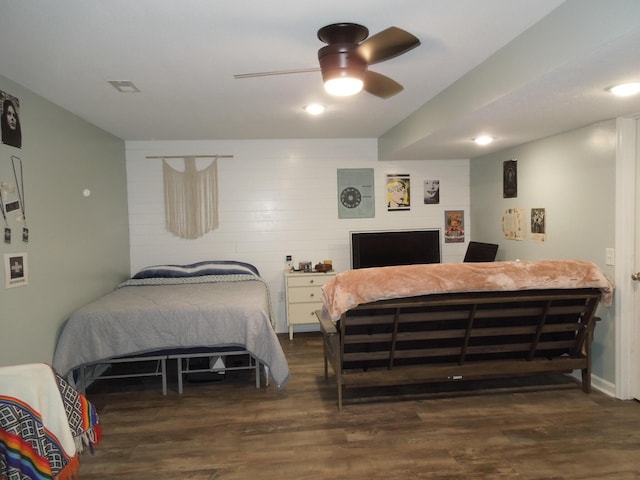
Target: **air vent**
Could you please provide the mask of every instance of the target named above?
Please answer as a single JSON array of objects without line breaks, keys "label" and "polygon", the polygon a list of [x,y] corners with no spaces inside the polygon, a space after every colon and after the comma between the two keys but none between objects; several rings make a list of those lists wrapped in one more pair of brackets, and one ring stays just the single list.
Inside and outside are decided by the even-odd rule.
[{"label": "air vent", "polygon": [[118,80],[113,80],[108,82],[117,90],[122,93],[137,93],[141,91],[130,81],[126,80],[116,81]]}]

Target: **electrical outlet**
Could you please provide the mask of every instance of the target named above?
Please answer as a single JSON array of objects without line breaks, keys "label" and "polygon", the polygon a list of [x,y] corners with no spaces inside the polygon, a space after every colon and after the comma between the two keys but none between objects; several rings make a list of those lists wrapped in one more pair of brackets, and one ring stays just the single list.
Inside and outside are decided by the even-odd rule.
[{"label": "electrical outlet", "polygon": [[615,252],[613,248],[606,248],[606,262],[605,260],[606,265],[608,265],[613,266],[615,263],[615,259],[614,261],[615,256]]}]

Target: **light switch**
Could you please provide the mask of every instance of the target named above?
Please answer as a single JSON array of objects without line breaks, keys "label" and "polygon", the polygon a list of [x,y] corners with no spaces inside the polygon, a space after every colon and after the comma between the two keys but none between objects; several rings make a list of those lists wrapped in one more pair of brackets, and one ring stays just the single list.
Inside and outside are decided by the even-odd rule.
[{"label": "light switch", "polygon": [[613,248],[606,248],[606,265],[611,265],[612,267],[615,263],[614,258],[615,253]]}]

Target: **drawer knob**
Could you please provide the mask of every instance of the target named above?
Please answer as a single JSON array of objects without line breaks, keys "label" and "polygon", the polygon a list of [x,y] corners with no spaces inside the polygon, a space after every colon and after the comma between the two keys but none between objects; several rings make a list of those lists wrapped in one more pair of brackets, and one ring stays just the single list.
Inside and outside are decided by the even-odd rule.
[{"label": "drawer knob", "polygon": [[314,297],[315,295],[316,294],[312,293],[311,292],[310,297]]},{"label": "drawer knob", "polygon": [[313,284],[315,282],[313,281],[315,280],[311,279],[310,278],[309,283]]}]

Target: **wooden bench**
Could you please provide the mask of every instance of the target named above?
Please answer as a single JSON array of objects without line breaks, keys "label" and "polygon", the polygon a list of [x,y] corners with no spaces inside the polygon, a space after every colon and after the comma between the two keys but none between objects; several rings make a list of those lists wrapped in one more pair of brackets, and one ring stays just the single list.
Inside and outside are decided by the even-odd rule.
[{"label": "wooden bench", "polygon": [[378,301],[359,305],[347,311],[335,324],[323,309],[316,311],[323,337],[325,378],[328,379],[328,363],[332,366],[336,376],[339,411],[343,404],[343,388],[455,381],[535,374],[581,372],[583,392],[589,393],[591,389],[591,346],[596,319],[594,315],[602,295],[601,289],[586,288],[582,289],[539,290],[438,294]]}]

